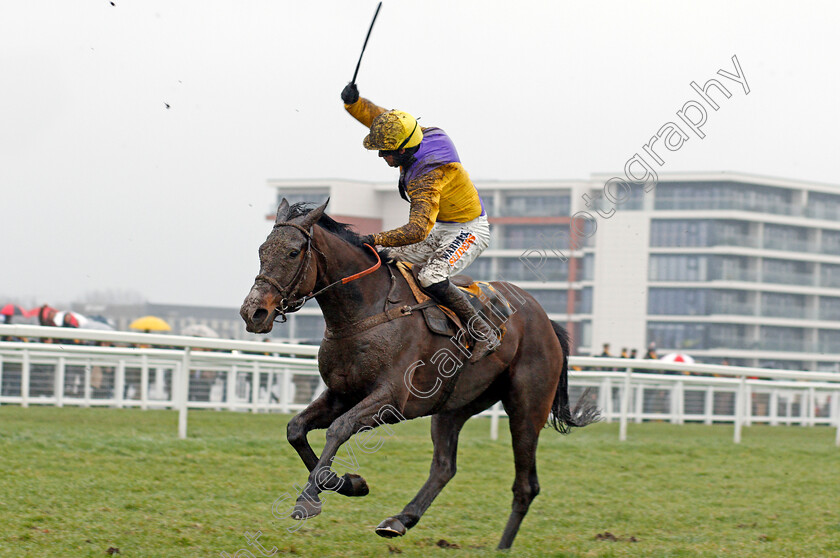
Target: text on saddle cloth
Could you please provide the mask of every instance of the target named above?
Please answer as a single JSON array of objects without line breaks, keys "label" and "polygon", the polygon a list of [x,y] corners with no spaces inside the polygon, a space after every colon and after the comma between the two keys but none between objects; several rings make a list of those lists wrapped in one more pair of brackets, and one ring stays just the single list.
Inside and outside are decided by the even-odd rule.
[{"label": "text on saddle cloth", "polygon": [[[505,323],[514,312],[510,303],[494,286],[489,283],[481,281],[473,281],[464,276],[455,276],[449,279],[459,288],[466,293],[473,307],[480,312],[484,319],[500,333],[500,342],[506,332]],[[428,327],[433,332],[441,335],[452,336],[465,326],[453,311],[440,304],[423,309],[424,317]],[[421,266],[414,266],[410,263],[399,261],[396,265],[412,290],[416,301],[420,304],[432,298],[421,289],[417,274]]]}]

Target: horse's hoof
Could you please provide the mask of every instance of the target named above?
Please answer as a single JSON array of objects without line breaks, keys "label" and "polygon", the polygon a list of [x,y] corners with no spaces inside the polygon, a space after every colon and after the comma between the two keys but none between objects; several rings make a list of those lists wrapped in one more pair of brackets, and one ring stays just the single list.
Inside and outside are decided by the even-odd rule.
[{"label": "horse's hoof", "polygon": [[406,528],[402,522],[396,518],[392,517],[383,521],[375,529],[377,535],[387,538],[392,538],[405,535],[406,531]]},{"label": "horse's hoof", "polygon": [[301,495],[296,502],[291,518],[297,520],[305,520],[316,516],[321,513],[322,504],[316,495],[315,497],[315,501]]},{"label": "horse's hoof", "polygon": [[365,480],[362,476],[350,473],[346,473],[342,476],[343,481],[337,491],[341,495],[353,497],[360,497],[368,495],[369,491],[369,488]]}]

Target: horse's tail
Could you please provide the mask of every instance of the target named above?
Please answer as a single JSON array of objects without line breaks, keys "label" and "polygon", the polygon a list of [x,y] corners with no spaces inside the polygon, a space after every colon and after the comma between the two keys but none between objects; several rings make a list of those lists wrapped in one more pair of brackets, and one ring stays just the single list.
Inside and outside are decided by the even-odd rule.
[{"label": "horse's tail", "polygon": [[582,427],[601,419],[600,412],[589,396],[590,389],[585,390],[574,409],[570,411],[568,391],[568,360],[570,352],[569,333],[559,324],[553,321],[552,326],[562,348],[563,354],[563,361],[560,379],[550,413],[549,422],[554,429],[563,434],[568,434],[572,427]]}]

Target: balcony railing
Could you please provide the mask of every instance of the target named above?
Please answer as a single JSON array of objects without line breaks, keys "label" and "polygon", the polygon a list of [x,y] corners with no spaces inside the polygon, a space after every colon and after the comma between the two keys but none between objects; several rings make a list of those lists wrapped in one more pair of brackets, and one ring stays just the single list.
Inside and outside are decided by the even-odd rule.
[{"label": "balcony railing", "polygon": [[813,319],[815,312],[807,308],[795,306],[785,306],[763,305],[761,308],[761,316],[800,319]]},{"label": "balcony railing", "polygon": [[811,286],[816,285],[816,278],[815,274],[811,273],[783,272],[764,271],[762,275],[762,281],[769,283],[785,284]]},{"label": "balcony railing", "polygon": [[815,243],[808,242],[807,240],[797,239],[781,239],[765,238],[763,245],[765,249],[786,251],[799,252],[817,252],[818,248]]},{"label": "balcony railing", "polygon": [[713,269],[709,274],[709,280],[746,281],[754,282],[758,280],[758,276],[757,271],[745,269]]},{"label": "balcony railing", "polygon": [[710,314],[739,315],[751,316],[756,314],[755,305],[751,303],[733,303],[722,300],[714,300],[710,305]]},{"label": "balcony railing", "polygon": [[820,281],[820,286],[824,287],[833,288],[840,288],[840,277],[837,276],[823,275]]},{"label": "balcony railing", "polygon": [[802,206],[780,202],[772,202],[750,201],[738,198],[698,199],[675,197],[665,197],[658,194],[655,201],[655,209],[660,210],[736,210],[787,215],[800,215],[804,213]]},{"label": "balcony railing", "polygon": [[740,246],[757,248],[759,245],[758,238],[746,235],[737,235],[733,234],[729,235],[717,234],[712,239],[709,246],[716,246],[720,245],[727,246]]}]

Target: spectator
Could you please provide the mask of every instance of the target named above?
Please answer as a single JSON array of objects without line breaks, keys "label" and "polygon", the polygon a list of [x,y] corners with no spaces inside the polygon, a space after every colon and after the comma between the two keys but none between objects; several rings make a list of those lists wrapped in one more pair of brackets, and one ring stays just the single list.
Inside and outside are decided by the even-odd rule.
[{"label": "spectator", "polygon": [[651,342],[648,347],[647,351],[644,358],[647,359],[657,359],[658,357],[656,351],[656,346],[655,342]]},{"label": "spectator", "polygon": [[625,347],[621,349],[620,358],[628,358],[628,349]]},{"label": "spectator", "polygon": [[[609,343],[605,343],[603,344],[602,353],[598,356],[601,357],[608,357],[608,358],[612,356],[610,353],[610,345]],[[613,368],[609,368],[605,367],[600,369],[600,370],[605,371],[615,371],[615,369]]]}]

